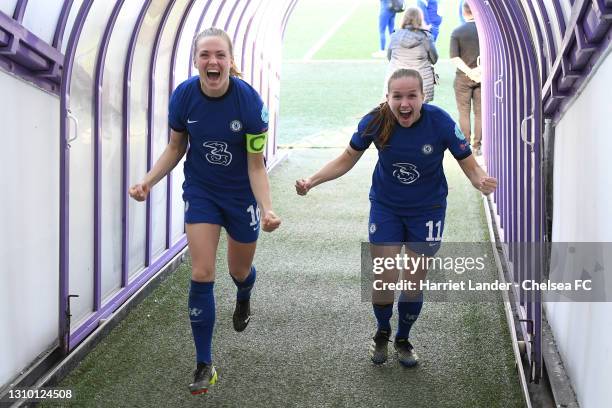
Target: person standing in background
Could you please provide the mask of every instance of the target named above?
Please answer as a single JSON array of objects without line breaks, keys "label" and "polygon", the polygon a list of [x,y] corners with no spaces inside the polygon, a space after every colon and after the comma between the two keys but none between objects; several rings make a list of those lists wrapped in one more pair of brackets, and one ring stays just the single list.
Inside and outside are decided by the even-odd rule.
[{"label": "person standing in background", "polygon": [[[482,131],[481,122],[481,69],[479,65],[479,38],[473,15],[467,0],[463,5],[463,13],[466,21],[452,32],[450,43],[450,55],[451,61],[457,68],[454,84],[454,88],[457,106],[459,113],[459,124],[462,132],[471,144],[475,155],[480,155]],[[471,122],[471,112],[472,108],[474,112],[474,136],[472,141]]]},{"label": "person standing in background", "polygon": [[465,0],[460,0],[458,4],[458,13],[459,19],[461,23],[465,23],[466,21],[463,15],[463,5],[465,2]]},{"label": "person standing in background", "polygon": [[439,28],[442,21],[442,17],[438,13],[438,0],[418,0],[417,3],[418,7],[422,10],[424,17],[425,24],[429,25],[431,33],[433,37],[434,42],[436,41],[439,33]]},{"label": "person standing in background", "polygon": [[378,58],[384,58],[385,56],[386,41],[387,31],[390,37],[394,31],[395,17],[395,12],[390,6],[388,0],[379,0],[380,6],[378,29],[379,29],[380,46],[379,50],[373,53],[371,57]]},{"label": "person standing in background", "polygon": [[424,104],[433,101],[434,96],[435,75],[433,65],[438,61],[438,56],[432,35],[428,30],[429,27],[424,24],[422,11],[416,7],[411,7],[406,10],[402,20],[401,28],[392,34],[387,52],[387,57],[389,61],[383,94],[386,98],[388,80],[397,69],[404,68],[414,69],[419,72],[423,82],[424,100]]}]

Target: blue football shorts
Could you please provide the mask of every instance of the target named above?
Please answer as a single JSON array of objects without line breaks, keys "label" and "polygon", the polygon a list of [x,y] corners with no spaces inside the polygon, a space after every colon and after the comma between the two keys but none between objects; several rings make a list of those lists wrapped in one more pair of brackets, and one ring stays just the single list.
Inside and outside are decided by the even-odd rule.
[{"label": "blue football shorts", "polygon": [[182,196],[185,202],[185,223],[189,224],[206,223],[219,225],[225,228],[230,237],[241,243],[252,243],[258,239],[260,228],[260,211],[254,197],[219,197],[204,191],[199,191],[198,194],[192,194]]},{"label": "blue football shorts", "polygon": [[376,202],[372,201],[370,210],[369,223],[369,243],[381,245],[404,244],[411,250],[417,254],[422,254],[426,256],[434,256],[440,248],[444,228],[445,214],[445,206],[419,212],[414,215],[406,216],[397,214],[388,207]]}]

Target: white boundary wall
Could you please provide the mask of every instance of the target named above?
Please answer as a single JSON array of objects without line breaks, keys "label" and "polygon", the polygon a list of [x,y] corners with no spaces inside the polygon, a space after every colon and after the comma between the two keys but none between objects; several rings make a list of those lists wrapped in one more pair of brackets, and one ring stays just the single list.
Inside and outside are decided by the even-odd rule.
[{"label": "white boundary wall", "polygon": [[[612,86],[612,53],[608,55],[555,129],[553,227],[552,242],[612,242],[612,184],[610,177],[610,168],[612,149],[612,104],[609,99]],[[612,303],[589,303],[568,302],[545,304],[546,313],[558,348],[580,404],[583,408],[611,406],[612,401],[612,347]],[[597,260],[608,272],[612,267],[612,253],[582,254],[582,262],[587,268]],[[612,275],[606,278],[607,295],[612,293]]]},{"label": "white boundary wall", "polygon": [[35,87],[0,70],[0,88],[3,94],[0,103],[3,144],[0,155],[0,385],[8,381],[28,365],[40,353],[52,346],[57,339],[58,329],[59,201],[59,98]]}]

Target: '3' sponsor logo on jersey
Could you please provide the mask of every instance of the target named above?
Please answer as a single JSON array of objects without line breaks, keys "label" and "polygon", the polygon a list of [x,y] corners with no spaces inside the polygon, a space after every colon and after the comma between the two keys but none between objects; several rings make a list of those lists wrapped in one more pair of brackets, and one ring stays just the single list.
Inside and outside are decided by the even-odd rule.
[{"label": "'3' sponsor logo on jersey", "polygon": [[220,165],[227,166],[231,163],[232,159],[232,155],[227,149],[228,146],[227,143],[218,141],[208,141],[203,143],[203,145],[208,151],[205,156],[206,160],[210,163],[216,165]]},{"label": "'3' sponsor logo on jersey", "polygon": [[406,184],[410,184],[416,181],[420,176],[420,174],[417,169],[416,165],[409,163],[396,163],[392,166],[397,168],[393,172],[393,176],[398,179],[401,183]]}]

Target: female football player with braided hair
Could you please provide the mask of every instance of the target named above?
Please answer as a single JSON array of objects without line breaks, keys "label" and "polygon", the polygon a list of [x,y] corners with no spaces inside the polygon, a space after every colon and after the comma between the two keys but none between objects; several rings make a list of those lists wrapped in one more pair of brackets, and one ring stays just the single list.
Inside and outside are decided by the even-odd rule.
[{"label": "female football player with braided hair", "polygon": [[[418,71],[410,69],[399,69],[390,76],[386,101],[364,116],[345,151],[310,177],[295,181],[297,194],[304,195],[315,186],[342,176],[352,168],[373,142],[378,151],[378,161],[373,173],[370,194],[369,240],[372,258],[395,258],[405,245],[406,255],[414,258],[433,256],[439,249],[443,232],[448,188],[442,165],[445,150],[449,149],[473,186],[484,194],[490,194],[497,187],[497,180],[487,175],[473,157],[469,143],[449,115],[441,109],[429,104],[424,104],[423,81]],[[417,356],[409,339],[410,329],[418,317],[423,303],[422,291],[416,289],[402,291],[398,303],[398,327],[394,341],[400,363],[408,368],[417,364]],[[372,290],[373,309],[378,328],[371,344],[369,353],[373,363],[382,365],[387,359],[387,346],[391,333],[390,320],[393,312],[394,290]],[[425,263],[413,263],[413,270],[404,270],[404,279],[416,283],[426,277]],[[396,283],[400,272],[396,267],[386,269],[380,276],[384,283]]]},{"label": "female football player with braided hair", "polygon": [[205,393],[218,377],[212,362],[212,340],[215,317],[215,304],[213,288],[215,277],[215,262],[221,226],[227,231],[229,272],[237,287],[237,299],[233,319],[235,331],[244,331],[250,319],[250,296],[256,277],[256,269],[252,264],[260,227],[267,232],[274,231],[280,224],[280,219],[273,213],[268,179],[263,155],[268,127],[268,112],[257,92],[241,78],[234,61],[231,39],[222,29],[209,28],[196,36],[193,42],[193,60],[199,74],[179,84],[170,98],[168,123],[171,130],[170,142],[163,153],[141,182],[131,187],[128,193],[139,202],[145,200],[151,188],[171,171],[185,154],[183,197],[185,204],[185,218],[187,239],[192,262],[192,273],[188,307],[196,351],[196,368],[193,382],[188,386],[192,394]]}]

